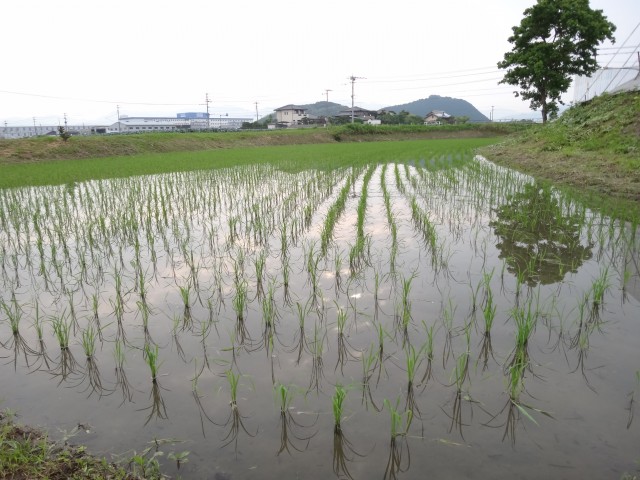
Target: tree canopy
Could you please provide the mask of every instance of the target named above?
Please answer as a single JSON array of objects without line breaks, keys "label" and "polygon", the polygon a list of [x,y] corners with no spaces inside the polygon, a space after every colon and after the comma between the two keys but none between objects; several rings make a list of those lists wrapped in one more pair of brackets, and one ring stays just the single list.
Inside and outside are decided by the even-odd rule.
[{"label": "tree canopy", "polygon": [[498,67],[507,70],[501,83],[517,86],[521,89],[514,94],[530,101],[530,107],[535,110],[541,109],[543,122],[547,121],[549,115],[553,116],[557,113],[562,93],[566,92],[571,84],[573,75],[589,75],[597,70],[596,48],[606,39],[614,41],[613,34],[616,28],[603,14],[601,10],[590,9],[589,0],[538,0],[536,4],[524,11],[524,17],[519,26],[513,27],[513,35],[507,40],[513,45],[513,49],[504,55],[504,60],[498,63]]}]

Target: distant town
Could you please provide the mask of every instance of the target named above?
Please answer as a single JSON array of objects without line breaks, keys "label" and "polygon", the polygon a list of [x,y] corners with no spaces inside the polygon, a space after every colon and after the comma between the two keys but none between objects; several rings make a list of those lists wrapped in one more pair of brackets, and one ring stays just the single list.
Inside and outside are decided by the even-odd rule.
[{"label": "distant town", "polygon": [[404,111],[398,112],[386,109],[370,110],[355,106],[351,108],[345,107],[330,115],[319,115],[310,113],[308,106],[289,104],[276,109],[261,121],[250,118],[232,117],[225,115],[214,115],[204,112],[191,112],[179,113],[174,117],[155,117],[119,115],[118,121],[109,125],[88,125],[66,124],[66,116],[64,125],[38,125],[35,120],[32,125],[9,125],[5,122],[0,131],[0,138],[13,139],[42,136],[55,136],[65,131],[68,135],[104,135],[158,132],[219,131],[230,131],[257,128],[275,129],[280,128],[302,128],[312,126],[324,126],[351,122],[366,123],[372,125],[406,123],[432,125],[466,122],[470,119],[466,116],[454,116],[443,110],[432,110],[424,116],[417,115]]}]

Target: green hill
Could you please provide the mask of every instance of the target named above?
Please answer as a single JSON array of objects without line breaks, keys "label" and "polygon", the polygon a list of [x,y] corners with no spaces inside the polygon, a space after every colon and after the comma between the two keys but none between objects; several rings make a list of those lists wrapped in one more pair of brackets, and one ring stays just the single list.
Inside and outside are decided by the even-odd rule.
[{"label": "green hill", "polygon": [[456,117],[467,116],[471,122],[487,122],[490,120],[479,111],[470,103],[464,100],[450,97],[443,97],[436,95],[432,95],[427,98],[418,100],[404,104],[385,107],[385,110],[391,110],[397,112],[404,110],[416,115],[425,116],[430,112],[436,110],[444,111],[449,114]]}]

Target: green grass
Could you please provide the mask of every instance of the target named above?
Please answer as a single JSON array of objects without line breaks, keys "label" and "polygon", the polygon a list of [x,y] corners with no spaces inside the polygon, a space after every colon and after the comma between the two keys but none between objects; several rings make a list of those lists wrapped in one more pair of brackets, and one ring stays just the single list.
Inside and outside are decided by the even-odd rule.
[{"label": "green grass", "polygon": [[557,186],[573,187],[572,194],[589,205],[596,205],[607,215],[620,216],[628,218],[640,214],[640,91],[613,94],[605,94],[590,101],[570,108],[556,121],[534,127],[492,146],[481,148],[480,153],[497,163],[551,182]]},{"label": "green grass", "polygon": [[[89,455],[84,447],[78,446],[71,446],[67,442],[59,443],[51,441],[45,433],[29,427],[25,427],[14,423],[13,416],[5,411],[0,413],[0,479],[39,479],[62,478],[85,479],[108,479],[129,480],[144,478],[137,473],[136,467],[133,472],[109,462],[103,458],[97,458]],[[159,471],[155,473],[148,472],[147,478],[162,478]]]},{"label": "green grass", "polygon": [[141,155],[85,158],[26,163],[0,163],[0,188],[28,186],[66,184],[83,181],[183,171],[190,171],[264,163],[272,164],[283,170],[295,172],[308,169],[330,169],[348,165],[363,165],[375,162],[417,162],[424,158],[426,152],[450,151],[453,145],[456,150],[470,152],[476,148],[497,142],[495,138],[472,138],[449,140],[418,140],[375,142],[243,147],[201,151],[189,151],[162,153],[146,153]]}]

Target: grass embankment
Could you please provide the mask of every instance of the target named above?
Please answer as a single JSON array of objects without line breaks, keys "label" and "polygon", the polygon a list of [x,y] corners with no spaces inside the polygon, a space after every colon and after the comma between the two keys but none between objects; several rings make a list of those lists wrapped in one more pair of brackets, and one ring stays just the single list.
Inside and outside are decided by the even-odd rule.
[{"label": "grass embankment", "polygon": [[134,480],[143,478],[121,467],[109,462],[105,459],[101,459],[90,456],[82,447],[72,447],[66,444],[60,444],[50,441],[44,432],[28,427],[15,424],[11,416],[0,411],[0,479],[105,479]]},{"label": "grass embankment", "polygon": [[508,137],[498,144],[482,148],[479,152],[492,161],[524,172],[559,185],[573,187],[577,193],[588,199],[590,204],[607,204],[607,210],[623,211],[627,209],[640,213],[640,91],[610,95],[605,94],[590,101],[573,107],[564,112],[557,121],[526,130],[517,135]]},{"label": "grass embankment", "polygon": [[496,138],[462,138],[452,144],[450,140],[431,140],[426,146],[424,141],[413,140],[403,141],[349,143],[306,144],[214,149],[216,150],[140,154],[142,155],[0,164],[0,188],[7,188],[34,185],[51,185],[99,179],[226,167],[260,163],[270,163],[282,169],[291,171],[307,168],[327,169],[345,165],[355,165],[373,162],[385,163],[391,161],[418,161],[426,156],[439,156],[454,149],[459,151],[470,150],[496,142]]},{"label": "grass embankment", "polygon": [[72,137],[66,142],[57,137],[43,137],[8,140],[0,139],[0,165],[47,161],[52,160],[126,156],[156,153],[199,151],[229,148],[287,145],[316,144],[357,141],[406,140],[449,138],[494,137],[511,132],[519,126],[488,124],[472,124],[445,126],[374,126],[354,124],[337,127],[276,130],[200,133],[149,133],[126,135],[110,135],[78,137]]}]

